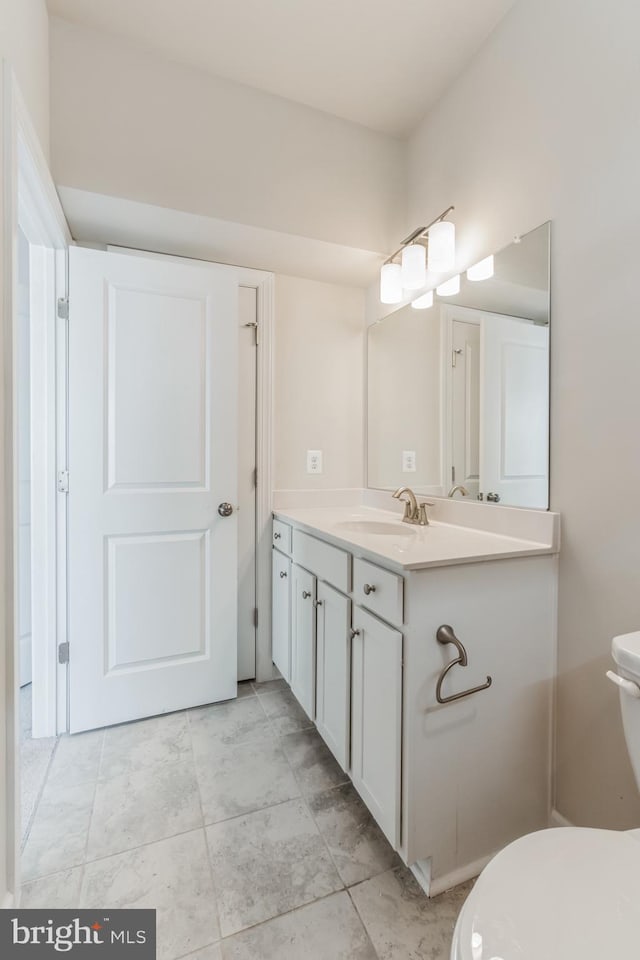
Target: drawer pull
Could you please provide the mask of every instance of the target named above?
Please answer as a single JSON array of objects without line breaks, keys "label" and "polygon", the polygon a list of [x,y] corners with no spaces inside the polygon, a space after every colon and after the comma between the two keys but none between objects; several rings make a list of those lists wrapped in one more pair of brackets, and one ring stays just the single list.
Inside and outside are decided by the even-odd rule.
[{"label": "drawer pull", "polygon": [[360,629],[351,628],[350,632],[350,636],[352,640],[357,636],[359,636],[361,632]]},{"label": "drawer pull", "polygon": [[274,540],[277,540],[281,539],[281,534],[280,532],[276,532],[273,536]]},{"label": "drawer pull", "polygon": [[468,666],[468,659],[465,647],[455,634],[452,627],[448,625],[441,625],[436,632],[436,639],[441,645],[453,644],[460,654],[448,664],[442,671],[438,679],[436,689],[436,698],[438,703],[443,704],[458,700],[490,687],[493,679],[488,675],[485,683],[456,694],[443,697],[441,692],[444,679],[451,669],[457,665],[464,667]]},{"label": "drawer pull", "polygon": [[376,592],[376,588],[375,585],[370,585],[372,584],[365,583],[363,587],[363,588],[365,595],[369,596],[371,594]]},{"label": "drawer pull", "polygon": [[280,571],[280,578],[286,578],[287,576],[287,572],[285,571]]},{"label": "drawer pull", "polygon": [[302,597],[303,599],[307,599],[311,597],[311,592],[304,590],[302,592]]}]

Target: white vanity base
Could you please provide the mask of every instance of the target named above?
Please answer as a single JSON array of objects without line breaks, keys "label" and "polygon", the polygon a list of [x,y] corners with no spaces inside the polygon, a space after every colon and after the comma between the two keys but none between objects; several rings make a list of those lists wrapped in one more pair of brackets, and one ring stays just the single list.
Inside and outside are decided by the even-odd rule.
[{"label": "white vanity base", "polygon": [[481,858],[460,868],[455,869],[448,873],[435,879],[431,877],[431,860],[418,860],[409,867],[423,891],[431,898],[438,896],[442,893],[478,876],[494,856],[493,854]]},{"label": "white vanity base", "polygon": [[[551,810],[552,704],[556,660],[557,518],[546,514],[531,518],[505,517],[487,508],[496,532],[441,521],[411,532],[392,512],[345,507],[278,510],[274,520],[274,652],[279,651],[277,665],[386,836],[430,897],[478,874],[495,853],[519,836],[548,827]],[[465,649],[469,661],[442,672],[459,654],[453,642],[438,643],[441,626],[449,625]],[[540,541],[521,536],[528,529],[537,531]],[[460,699],[454,695],[479,688]],[[440,679],[442,703],[436,697]]]}]

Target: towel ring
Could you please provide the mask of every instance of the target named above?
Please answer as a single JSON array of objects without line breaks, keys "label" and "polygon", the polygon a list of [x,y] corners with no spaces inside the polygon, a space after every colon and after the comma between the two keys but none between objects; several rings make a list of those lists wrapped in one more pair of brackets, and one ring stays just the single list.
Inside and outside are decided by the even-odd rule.
[{"label": "towel ring", "polygon": [[492,677],[488,675],[485,683],[456,694],[443,697],[441,692],[444,679],[452,668],[457,665],[464,667],[468,666],[468,659],[465,647],[455,634],[452,627],[448,625],[441,625],[436,632],[436,639],[441,645],[453,644],[460,654],[448,664],[442,671],[438,679],[436,689],[436,698],[438,703],[443,704],[458,700],[485,689],[489,688],[492,684]]}]

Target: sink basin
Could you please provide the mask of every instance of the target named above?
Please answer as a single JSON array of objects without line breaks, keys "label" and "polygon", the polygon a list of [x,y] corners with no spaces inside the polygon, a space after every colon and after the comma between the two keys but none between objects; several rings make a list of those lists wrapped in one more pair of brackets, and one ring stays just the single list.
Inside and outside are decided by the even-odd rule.
[{"label": "sink basin", "polygon": [[364,519],[355,519],[347,521],[342,521],[335,524],[336,529],[340,529],[346,532],[365,534],[371,534],[381,536],[403,536],[407,535],[411,536],[415,535],[416,530],[407,524],[400,522],[389,522]]}]

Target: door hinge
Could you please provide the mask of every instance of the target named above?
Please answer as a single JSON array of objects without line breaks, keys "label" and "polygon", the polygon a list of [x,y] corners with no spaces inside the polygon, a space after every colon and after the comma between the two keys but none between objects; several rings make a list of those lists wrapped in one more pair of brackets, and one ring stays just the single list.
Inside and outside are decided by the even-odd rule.
[{"label": "door hinge", "polygon": [[258,623],[258,608],[256,607],[253,612],[253,624],[257,629]]},{"label": "door hinge", "polygon": [[254,342],[257,347],[259,340],[259,328],[258,323],[254,321],[255,322],[248,322],[244,324],[245,328],[253,328],[255,337]]},{"label": "door hinge", "polygon": [[451,477],[452,483],[455,483],[455,465],[452,465],[451,472]]},{"label": "door hinge", "polygon": [[68,470],[60,470],[57,474],[57,490],[59,493],[63,493],[67,494],[69,491],[69,474]]},{"label": "door hinge", "polygon": [[57,315],[59,319],[69,320],[69,301],[68,297],[63,297],[57,299]]},{"label": "door hinge", "polygon": [[67,664],[69,661],[69,642],[64,642],[58,645],[58,660],[59,664]]}]

